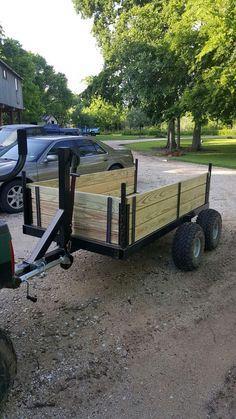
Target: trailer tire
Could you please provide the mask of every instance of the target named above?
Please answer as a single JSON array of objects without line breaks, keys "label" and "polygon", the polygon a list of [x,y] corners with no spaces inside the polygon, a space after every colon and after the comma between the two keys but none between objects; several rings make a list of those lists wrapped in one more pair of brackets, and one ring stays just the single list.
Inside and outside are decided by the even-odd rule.
[{"label": "trailer tire", "polygon": [[17,360],[15,351],[12,342],[9,337],[4,331],[0,330],[0,387],[0,405],[5,399],[7,395],[9,388],[13,383],[14,378],[16,374],[17,368]]},{"label": "trailer tire", "polygon": [[190,271],[194,270],[198,268],[201,262],[205,244],[205,240],[204,233],[202,228],[199,224],[188,222],[186,222],[179,227],[176,232],[173,241],[172,250],[172,254],[173,260],[176,266],[180,269],[186,271]]},{"label": "trailer tire", "polygon": [[221,216],[219,212],[213,209],[207,209],[200,212],[197,218],[197,222],[202,228],[204,232],[205,236],[205,250],[211,250],[215,249],[218,245],[220,240],[222,228],[222,220]]}]

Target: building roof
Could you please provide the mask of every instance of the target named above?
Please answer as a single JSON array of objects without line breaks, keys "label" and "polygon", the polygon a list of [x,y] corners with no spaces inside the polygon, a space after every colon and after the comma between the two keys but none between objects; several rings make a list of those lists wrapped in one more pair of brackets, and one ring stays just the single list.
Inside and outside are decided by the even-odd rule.
[{"label": "building roof", "polygon": [[0,64],[2,64],[4,66],[11,72],[20,79],[23,80],[23,78],[16,72],[7,64],[2,60],[0,58]]}]

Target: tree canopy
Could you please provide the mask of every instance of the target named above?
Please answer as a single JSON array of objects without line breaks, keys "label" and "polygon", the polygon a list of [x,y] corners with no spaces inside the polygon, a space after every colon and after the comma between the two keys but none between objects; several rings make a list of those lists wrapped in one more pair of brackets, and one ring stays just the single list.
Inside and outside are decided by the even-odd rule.
[{"label": "tree canopy", "polygon": [[24,122],[33,122],[40,121],[44,114],[52,114],[57,118],[60,123],[66,122],[68,110],[71,107],[73,98],[72,92],[67,88],[67,80],[64,74],[55,72],[52,66],[48,65],[45,59],[40,56],[24,50],[19,42],[6,37],[0,45],[0,57],[23,78],[22,85],[23,90],[24,106],[23,118]]},{"label": "tree canopy", "polygon": [[[201,145],[200,136],[202,124],[208,117],[230,123],[236,117],[236,90],[235,86],[236,68],[236,5],[234,0],[154,0],[150,1],[140,0],[102,0],[98,2],[93,0],[73,0],[75,8],[85,18],[93,18],[94,23],[93,30],[104,55],[106,72],[109,68],[109,78],[103,72],[103,85],[106,85],[106,94],[108,98],[110,82],[114,86],[112,75],[114,73],[117,96],[128,107],[137,107],[142,110],[154,121],[169,120],[177,118],[187,111],[191,112],[195,125],[192,147],[198,150]],[[95,81],[93,80],[89,91],[94,93]]]}]

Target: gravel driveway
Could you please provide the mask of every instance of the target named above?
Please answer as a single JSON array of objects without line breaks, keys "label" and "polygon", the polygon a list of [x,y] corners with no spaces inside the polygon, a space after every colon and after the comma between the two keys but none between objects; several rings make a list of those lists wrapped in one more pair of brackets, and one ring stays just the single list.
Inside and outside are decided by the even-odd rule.
[{"label": "gravel driveway", "polygon": [[[10,331],[18,356],[18,375],[5,409],[4,418],[17,419],[46,418],[149,419],[187,419],[218,418],[231,419],[236,417],[236,261],[235,257],[236,223],[236,171],[215,168],[212,175],[211,206],[221,212],[223,219],[223,233],[220,245],[216,251],[205,254],[204,262],[198,271],[191,273],[180,272],[175,267],[171,259],[170,251],[173,232],[123,261],[118,261],[107,257],[84,251],[76,252],[73,266],[66,272],[57,267],[43,279],[36,278],[32,280],[31,293],[39,296],[36,305],[26,299],[26,290],[24,286],[17,290],[2,290],[0,294],[0,326]],[[170,162],[160,158],[136,154],[139,159],[139,191],[180,180],[204,171],[207,167],[178,162]],[[1,214],[9,223],[18,260],[27,256],[36,239],[21,235],[22,215],[8,216]]]}]

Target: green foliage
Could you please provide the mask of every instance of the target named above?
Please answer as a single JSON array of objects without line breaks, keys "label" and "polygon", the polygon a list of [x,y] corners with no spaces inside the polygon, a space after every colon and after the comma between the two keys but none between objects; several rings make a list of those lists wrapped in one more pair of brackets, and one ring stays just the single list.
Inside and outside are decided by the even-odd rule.
[{"label": "green foliage", "polygon": [[100,97],[93,97],[89,106],[82,108],[80,115],[78,118],[79,123],[81,123],[83,117],[83,121],[87,121],[87,123],[82,123],[81,126],[86,126],[90,127],[95,126],[99,127],[103,130],[109,130],[113,129],[117,130],[121,125],[125,118],[125,114],[120,106],[114,106]]},{"label": "green foliage", "polygon": [[144,125],[148,125],[149,120],[147,116],[141,109],[135,108],[130,108],[132,109],[128,110],[126,118],[126,122],[128,123],[130,128],[137,128],[137,126],[140,130],[142,129]]},{"label": "green foliage", "polygon": [[235,136],[236,136],[236,129],[221,129],[219,130],[218,131],[218,135],[225,136],[230,136],[228,137]]},{"label": "green foliage", "polygon": [[[102,0],[98,1],[90,0],[73,0],[76,9],[84,17],[94,19],[94,32],[103,51],[109,75],[103,74],[106,81],[103,85],[105,89],[98,90],[99,94],[109,100],[109,86],[116,85],[117,99],[130,108],[136,108],[142,110],[154,123],[171,120],[187,112],[191,113],[195,125],[192,146],[195,150],[201,147],[201,129],[209,118],[229,124],[236,118],[236,61],[235,56],[236,34],[236,3],[232,0],[156,0],[151,1],[139,0],[125,0],[121,2],[114,0]],[[92,96],[97,94],[94,88]],[[112,75],[116,75],[116,81]]]},{"label": "green foliage", "polygon": [[52,66],[49,66],[44,58],[38,55],[33,54],[24,50],[18,41],[12,39],[6,38],[0,46],[0,57],[23,78],[22,84],[24,104],[23,122],[41,121],[43,114],[52,114],[58,119],[59,123],[65,123],[67,119],[67,113],[72,104],[72,94],[67,85],[67,81],[64,74],[55,72]]},{"label": "green foliage", "polygon": [[161,138],[166,136],[166,133],[161,131],[159,126],[151,126],[149,127],[144,127],[140,129],[135,128],[125,129],[122,130],[122,135],[129,136],[133,136],[133,135],[137,136],[141,137],[140,136]]}]

